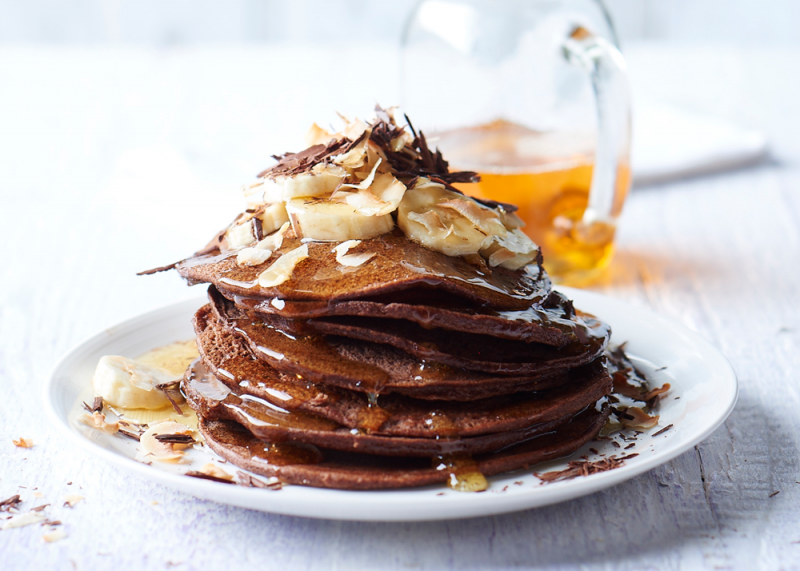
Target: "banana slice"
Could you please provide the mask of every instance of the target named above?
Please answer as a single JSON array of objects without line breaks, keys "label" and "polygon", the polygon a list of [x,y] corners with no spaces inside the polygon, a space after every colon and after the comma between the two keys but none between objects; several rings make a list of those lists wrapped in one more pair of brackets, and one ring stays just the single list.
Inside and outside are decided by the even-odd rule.
[{"label": "banana slice", "polygon": [[263,179],[243,188],[243,191],[248,208],[254,209],[266,204],[273,204],[282,200],[283,192],[284,177]]},{"label": "banana slice", "polygon": [[157,385],[173,383],[179,381],[181,377],[161,368],[148,365],[120,356],[104,356],[99,361],[94,374],[92,383],[95,395],[102,397],[105,402],[113,406],[124,408],[158,409],[170,406],[170,402],[162,391],[155,389]]},{"label": "banana slice", "polygon": [[225,232],[225,241],[228,249],[233,250],[247,246],[255,242],[256,238],[253,231],[253,226],[252,221],[248,220],[245,222],[233,225]]},{"label": "banana slice", "polygon": [[323,241],[336,241],[357,240],[369,238],[391,231],[394,225],[391,214],[368,216],[363,215],[352,205],[332,200],[311,200],[295,199],[287,202],[286,207],[293,229],[299,237]]},{"label": "banana slice", "polygon": [[422,182],[406,192],[398,208],[398,225],[409,238],[429,248],[451,256],[458,256],[478,253],[492,243],[493,237],[497,232],[504,236],[508,232],[493,211],[480,205],[469,198],[447,190],[441,185],[431,183],[425,179],[420,179]]},{"label": "banana slice", "polygon": [[333,157],[333,163],[342,167],[352,170],[356,170],[361,168],[367,163],[368,159],[367,150],[369,142],[369,138],[368,136],[363,139],[363,141],[356,145],[347,152]]},{"label": "banana slice", "polygon": [[326,165],[320,164],[313,167],[311,171],[286,178],[283,182],[283,200],[287,201],[295,198],[328,196],[341,184],[348,173],[344,168],[333,165]]},{"label": "banana slice", "polygon": [[257,216],[261,221],[263,235],[271,234],[280,228],[286,223],[290,221],[283,202],[277,202],[275,203],[266,205],[263,212]]}]

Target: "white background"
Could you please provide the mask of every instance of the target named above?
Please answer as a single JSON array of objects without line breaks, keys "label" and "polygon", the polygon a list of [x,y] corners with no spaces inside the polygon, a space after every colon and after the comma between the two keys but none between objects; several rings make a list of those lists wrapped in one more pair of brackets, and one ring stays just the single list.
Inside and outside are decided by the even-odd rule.
[{"label": "white background", "polygon": [[[287,41],[320,42],[347,40],[396,42],[401,34],[405,17],[417,0],[148,0],[0,0],[0,42],[90,43],[113,42],[164,45],[204,42],[266,42]],[[800,3],[795,0],[607,0],[607,5],[616,24],[622,41],[644,39],[761,44],[800,43],[797,27],[800,22]]]}]

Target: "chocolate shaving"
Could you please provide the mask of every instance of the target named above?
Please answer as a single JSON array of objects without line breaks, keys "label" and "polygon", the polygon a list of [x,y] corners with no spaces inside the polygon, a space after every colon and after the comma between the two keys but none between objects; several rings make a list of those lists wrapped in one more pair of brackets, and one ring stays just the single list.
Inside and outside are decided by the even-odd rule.
[{"label": "chocolate shaving", "polygon": [[186,434],[157,434],[153,437],[158,441],[163,443],[182,444],[191,444],[196,442],[194,438],[190,435]]},{"label": "chocolate shaving", "polygon": [[18,506],[22,501],[19,495],[14,495],[0,502],[0,512],[7,511]]},{"label": "chocolate shaving", "polygon": [[[496,209],[500,208],[508,213],[515,213],[520,208],[516,205],[508,203],[492,200],[474,197],[471,197],[476,201],[490,208]],[[479,175],[477,180],[463,180],[465,181],[457,180],[453,182],[479,182]],[[460,173],[453,173],[456,174],[462,174]],[[474,174],[473,172],[468,174]]]},{"label": "chocolate shaving", "polygon": [[42,504],[44,505],[37,506],[31,509],[30,511],[35,512],[39,512],[43,510],[51,504]]},{"label": "chocolate shaving", "polygon": [[62,522],[58,520],[46,520],[41,523],[41,526],[57,526],[62,525]]},{"label": "chocolate shaving", "polygon": [[92,405],[89,405],[85,402],[81,403],[84,409],[91,413],[102,412],[104,405],[102,397],[96,396],[93,400]]},{"label": "chocolate shaving", "polygon": [[626,460],[636,457],[639,454],[629,454],[618,458],[613,455],[601,460],[591,462],[585,460],[568,462],[568,468],[564,470],[547,472],[542,474],[537,473],[533,474],[545,483],[562,480],[571,479],[581,476],[586,476],[615,469],[623,466]]},{"label": "chocolate shaving", "polygon": [[272,483],[268,483],[247,473],[240,471],[236,472],[240,485],[247,487],[275,490],[280,490],[282,487],[281,481],[277,481]]},{"label": "chocolate shaving", "polygon": [[[161,388],[162,391],[173,407],[177,414],[184,417],[184,414],[182,410],[174,399],[171,393],[177,389]],[[158,438],[158,435],[155,437]]]},{"label": "chocolate shaving", "polygon": [[126,437],[136,441],[140,441],[140,437],[141,435],[140,433],[136,433],[126,430],[122,428],[118,428],[118,433]]},{"label": "chocolate shaving", "polygon": [[[377,146],[391,167],[394,175],[403,181],[407,188],[412,188],[421,175],[443,185],[448,189],[463,195],[462,191],[454,187],[452,183],[471,183],[481,180],[477,173],[469,171],[450,172],[448,163],[443,157],[440,150],[431,151],[424,133],[416,131],[406,115],[408,127],[414,136],[414,141],[396,152],[392,147],[392,142],[405,133],[405,128],[398,126],[387,111],[376,105],[376,118],[355,141],[345,138],[332,140],[325,145],[318,144],[297,153],[287,153],[274,157],[278,163],[258,174],[258,178],[285,176],[292,176],[309,171],[317,164],[331,162],[334,156],[346,153],[360,144],[368,137],[371,143]],[[475,200],[491,208],[501,208],[508,212],[513,212],[517,209],[513,205],[480,199]]]},{"label": "chocolate shaving", "polygon": [[255,217],[252,220],[253,232],[256,240],[260,242],[264,237],[262,222],[259,218]]},{"label": "chocolate shaving", "polygon": [[171,264],[147,270],[141,272],[137,272],[136,276],[150,275],[161,272],[171,270],[175,268],[179,262],[176,262]]},{"label": "chocolate shaving", "polygon": [[221,478],[201,472],[197,471],[189,471],[185,473],[186,476],[218,482],[228,484],[233,484],[233,481]]},{"label": "chocolate shaving", "polygon": [[772,493],[767,497],[771,498],[779,494],[780,492],[781,491],[776,491]]},{"label": "chocolate shaving", "polygon": [[670,424],[668,425],[652,435],[654,437],[664,433],[669,430],[673,428],[674,424]]}]

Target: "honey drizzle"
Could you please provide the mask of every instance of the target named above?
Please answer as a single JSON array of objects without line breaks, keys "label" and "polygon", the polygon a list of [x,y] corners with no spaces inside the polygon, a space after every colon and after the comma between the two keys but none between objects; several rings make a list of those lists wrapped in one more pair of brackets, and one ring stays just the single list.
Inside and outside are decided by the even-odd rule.
[{"label": "honey drizzle", "polygon": [[463,492],[481,492],[488,489],[488,482],[486,478],[480,471],[477,463],[470,455],[458,453],[456,454],[442,455],[432,458],[432,465],[435,470],[440,471],[447,471],[449,475],[447,482],[448,487],[456,491]]}]

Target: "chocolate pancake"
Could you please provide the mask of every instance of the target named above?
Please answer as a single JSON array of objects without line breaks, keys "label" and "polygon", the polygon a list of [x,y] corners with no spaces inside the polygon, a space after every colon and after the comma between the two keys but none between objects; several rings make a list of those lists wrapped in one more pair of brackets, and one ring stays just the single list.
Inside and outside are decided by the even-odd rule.
[{"label": "chocolate pancake", "polygon": [[264,316],[263,320],[269,327],[298,334],[310,334],[333,335],[394,346],[418,358],[456,367],[502,374],[535,374],[570,366],[575,366],[594,360],[605,350],[610,333],[609,327],[593,318],[585,317],[590,333],[584,345],[576,342],[557,349],[549,345],[502,339],[487,335],[424,328],[412,322],[380,318],[340,317],[304,320],[290,320],[276,316]]},{"label": "chocolate pancake", "polygon": [[[382,320],[378,318],[358,318],[361,326],[346,322],[347,318],[330,318],[338,321],[307,320],[288,320],[275,315],[247,313],[222,296],[212,286],[208,293],[218,317],[247,341],[256,357],[266,361],[279,370],[299,374],[313,381],[324,382],[320,376],[327,371],[340,378],[348,372],[353,379],[371,376],[379,384],[381,373],[367,369],[355,371],[353,361],[363,363],[364,352],[387,353],[379,348],[383,345],[395,347],[427,363],[501,375],[522,375],[539,376],[590,362],[603,353],[610,332],[606,326],[594,320],[597,330],[590,345],[574,344],[560,349],[541,344],[496,339],[489,336],[425,329],[415,324],[400,320]],[[308,334],[309,330],[320,334]],[[354,345],[353,340],[362,341]]]},{"label": "chocolate pancake", "polygon": [[177,263],[174,268],[191,283],[213,283],[237,295],[300,301],[331,301],[350,300],[411,290],[430,290],[434,288],[469,303],[501,310],[526,310],[535,302],[542,302],[551,290],[551,282],[541,266],[529,265],[525,269],[513,271],[498,267],[492,269],[478,256],[472,265],[462,257],[447,256],[426,248],[408,239],[398,230],[362,241],[356,250],[360,253],[376,253],[374,257],[361,266],[353,268],[340,266],[329,242],[307,242],[309,257],[298,264],[287,281],[275,287],[263,288],[258,285],[257,276],[281,255],[303,245],[290,229],[285,236],[281,247],[267,261],[257,266],[237,266],[235,252],[202,254]]},{"label": "chocolate pancake", "polygon": [[[271,327],[258,318],[254,319],[210,288],[209,294],[215,313],[225,328],[239,335],[247,344],[254,356],[282,372],[297,375],[301,380],[336,386],[369,393],[399,392],[420,398],[443,398],[449,400],[471,400],[533,388],[544,377],[560,373],[571,365],[580,365],[592,359],[585,354],[572,358],[562,357],[555,363],[538,363],[539,374],[498,375],[473,371],[432,362],[421,361],[392,346],[331,336],[308,335],[298,336]],[[439,391],[430,390],[438,385]]]},{"label": "chocolate pancake", "polygon": [[[354,353],[355,357],[389,378],[388,384],[383,377],[384,386],[370,385],[372,377],[364,375],[351,380],[332,378],[341,384],[327,382],[318,384],[301,375],[283,372],[272,367],[267,361],[254,359],[252,348],[243,337],[228,327],[208,305],[198,310],[194,319],[201,354],[220,379],[233,379],[234,375],[228,370],[238,366],[242,372],[237,374],[242,382],[265,383],[286,393],[292,385],[294,394],[306,387],[304,394],[295,398],[319,404],[330,398],[339,400],[344,394],[363,399],[365,394],[374,393],[380,388],[382,398],[390,394],[401,394],[421,399],[459,401],[468,401],[523,391],[542,390],[564,385],[571,379],[566,369],[545,376],[533,377],[525,376],[513,377],[497,376],[439,365],[422,363],[398,349],[381,345],[364,350],[357,343],[344,339],[337,349]],[[239,347],[244,347],[247,358],[232,360],[231,355],[238,355]],[[362,369],[356,369],[356,374],[363,375]],[[308,361],[314,363],[313,353]],[[343,388],[355,389],[352,393]],[[327,393],[322,397],[322,387]],[[342,358],[337,354],[333,354],[336,359]]]},{"label": "chocolate pancake", "polygon": [[[437,402],[433,403],[398,395],[382,395],[371,404],[364,394],[284,379],[266,364],[253,359],[240,340],[207,326],[198,330],[198,340],[203,362],[189,369],[186,374],[204,376],[206,368],[233,392],[247,395],[288,412],[306,414],[344,427],[388,436],[435,437],[464,437],[518,429],[557,419],[567,414],[573,414],[611,393],[612,383],[602,360],[569,371],[569,382],[561,388],[533,393],[520,393],[465,403]],[[199,315],[196,324],[205,317]]]},{"label": "chocolate pancake", "polygon": [[591,329],[572,308],[569,300],[560,293],[552,291],[542,304],[533,304],[529,308],[518,311],[498,311],[483,307],[456,305],[451,296],[443,296],[433,291],[410,290],[399,295],[385,295],[370,299],[335,301],[331,302],[313,301],[289,301],[276,298],[267,299],[250,296],[237,295],[218,284],[217,288],[221,294],[241,307],[261,313],[275,314],[288,319],[307,319],[340,316],[353,316],[408,320],[426,328],[434,328],[488,335],[498,338],[541,343],[561,347],[574,342],[585,342],[591,335]]},{"label": "chocolate pancake", "polygon": [[203,418],[235,421],[243,425],[257,438],[273,443],[290,442],[310,444],[334,450],[349,451],[382,456],[429,457],[450,454],[476,454],[490,452],[523,442],[556,429],[570,420],[578,411],[572,412],[554,420],[530,425],[520,429],[468,437],[449,435],[440,437],[430,434],[423,438],[384,435],[351,429],[327,420],[305,413],[286,410],[258,397],[232,390],[209,372],[195,369],[195,373],[189,374],[182,384],[182,388],[189,404]]},{"label": "chocolate pancake", "polygon": [[545,461],[569,455],[596,435],[605,423],[609,409],[605,407],[598,411],[591,407],[554,432],[540,436],[498,452],[478,455],[461,468],[458,461],[451,462],[445,459],[386,457],[322,449],[302,443],[287,443],[269,444],[257,438],[240,424],[231,421],[200,418],[199,428],[210,448],[233,464],[263,476],[276,477],[286,483],[319,487],[359,490],[415,487],[445,482],[451,479],[451,474],[461,475],[461,470],[477,471],[486,476],[512,471]]}]

